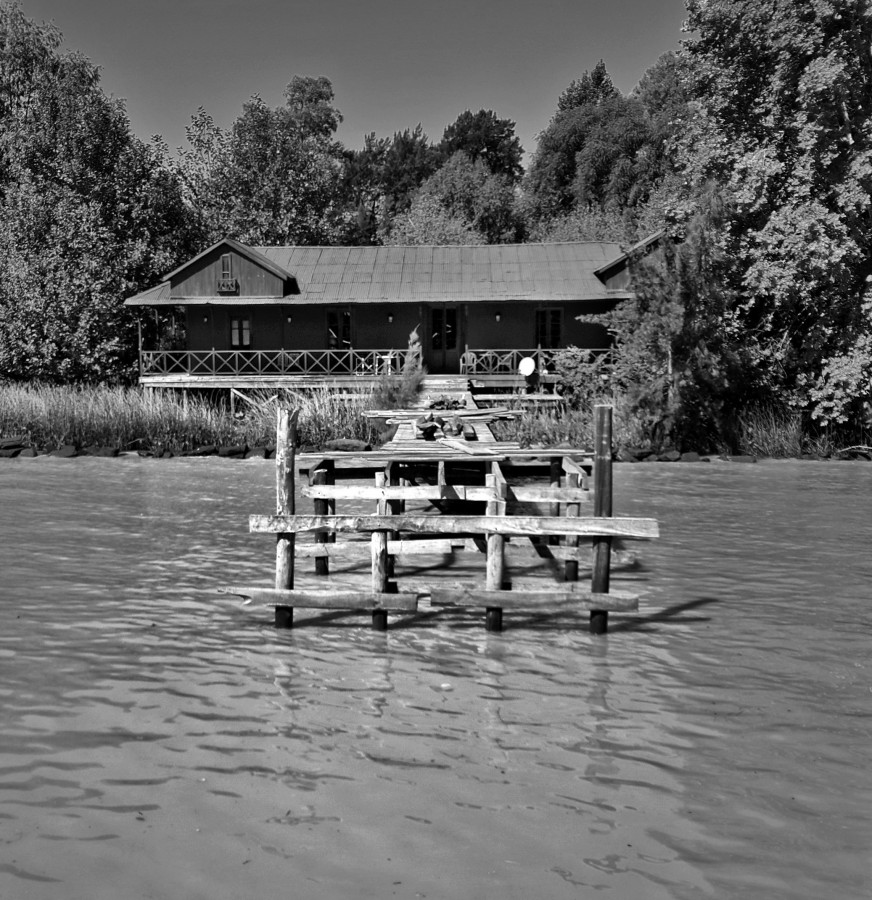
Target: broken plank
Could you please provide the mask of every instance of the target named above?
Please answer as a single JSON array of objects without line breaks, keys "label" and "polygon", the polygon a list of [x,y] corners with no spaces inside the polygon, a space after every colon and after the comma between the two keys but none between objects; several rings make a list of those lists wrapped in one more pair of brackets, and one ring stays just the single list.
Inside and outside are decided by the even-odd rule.
[{"label": "broken plank", "polygon": [[[297,544],[297,556],[303,558],[332,557],[340,560],[344,558],[370,558],[371,546],[369,541],[346,541],[338,544]],[[403,556],[429,554],[448,554],[457,549],[465,549],[462,542],[445,539],[426,539],[422,540],[388,540],[388,555]]]},{"label": "broken plank", "polygon": [[628,538],[656,538],[660,534],[657,520],[645,518],[583,517],[574,518],[547,516],[465,516],[404,514],[383,516],[351,515],[320,516],[310,515],[283,516],[253,515],[248,518],[251,533],[296,533],[306,531],[332,531],[342,533],[365,533],[384,530],[428,534],[451,534],[474,533],[524,536],[542,535],[617,536]]},{"label": "broken plank", "polygon": [[544,590],[500,591],[470,588],[460,590],[435,588],[431,591],[430,606],[483,607],[510,608],[508,609],[567,607],[581,611],[595,610],[630,611],[638,609],[638,596],[626,592],[594,593],[588,588],[568,590],[565,584],[560,589]]},{"label": "broken plank", "polygon": [[297,608],[376,610],[416,611],[421,593],[381,593],[357,591],[319,590],[280,590],[256,587],[230,586],[220,590],[221,593],[232,594],[245,597],[256,603],[267,605],[276,605]]}]

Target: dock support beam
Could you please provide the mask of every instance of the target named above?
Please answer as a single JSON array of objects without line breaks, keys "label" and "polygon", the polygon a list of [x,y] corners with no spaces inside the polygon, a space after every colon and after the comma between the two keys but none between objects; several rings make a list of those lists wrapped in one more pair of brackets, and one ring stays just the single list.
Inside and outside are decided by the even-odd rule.
[{"label": "dock support beam", "polygon": [[[594,411],[595,415],[594,488],[594,517],[612,517],[612,406],[596,405]],[[593,541],[593,566],[591,590],[597,593],[609,593],[611,537],[595,537]],[[605,634],[608,628],[608,612],[604,610],[591,610],[590,615],[590,634]]]},{"label": "dock support beam", "polygon": [[[279,407],[277,414],[276,470],[277,500],[276,508],[278,515],[295,515],[295,459],[296,429],[299,410],[290,411],[287,407]],[[276,566],[275,589],[280,590],[292,590],[294,586],[295,533],[278,533],[276,547]],[[275,628],[291,628],[293,621],[293,607],[276,605],[275,610]]]}]

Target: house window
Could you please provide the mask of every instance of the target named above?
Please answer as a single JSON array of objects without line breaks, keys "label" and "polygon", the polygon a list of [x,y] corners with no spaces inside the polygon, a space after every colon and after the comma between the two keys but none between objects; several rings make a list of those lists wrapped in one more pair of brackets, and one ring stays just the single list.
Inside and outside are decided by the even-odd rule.
[{"label": "house window", "polygon": [[351,331],[351,311],[346,309],[337,309],[327,311],[327,345],[329,349],[335,349],[346,350],[352,347]]},{"label": "house window", "polygon": [[543,348],[558,348],[562,341],[562,308],[541,308],[536,310],[536,345]]},{"label": "house window", "polygon": [[231,349],[250,349],[251,345],[251,323],[249,318],[231,317]]},{"label": "house window", "polygon": [[232,256],[229,254],[223,254],[221,257],[221,279],[228,279],[232,277]]}]

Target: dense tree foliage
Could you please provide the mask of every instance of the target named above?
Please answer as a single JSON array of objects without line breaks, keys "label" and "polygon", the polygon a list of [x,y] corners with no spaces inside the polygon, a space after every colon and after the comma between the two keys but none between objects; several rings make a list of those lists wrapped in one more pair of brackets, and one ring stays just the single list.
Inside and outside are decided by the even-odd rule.
[{"label": "dense tree foliage", "polygon": [[341,200],[341,148],[332,138],[342,116],[333,106],[333,90],[328,79],[296,77],[287,85],[286,105],[272,110],[256,95],[247,104],[228,132],[219,128],[202,108],[193,118],[187,132],[189,146],[181,151],[178,163],[178,176],[185,188],[185,195],[208,241],[229,233],[243,241],[258,244],[314,244],[334,242],[345,228],[344,206]]},{"label": "dense tree foliage", "polygon": [[680,146],[686,178],[694,190],[686,197],[688,209],[697,208],[700,187],[717,182],[730,212],[717,238],[733,264],[724,275],[737,298],[728,315],[735,342],[748,346],[760,390],[784,397],[825,421],[844,421],[868,401],[872,362],[872,296],[869,291],[872,262],[872,19],[867,0],[820,0],[800,4],[787,0],[689,0],[687,28],[693,33],[684,50],[696,110]]},{"label": "dense tree foliage", "polygon": [[657,69],[635,95],[627,97],[617,92],[601,60],[593,71],[572,82],[559,99],[556,113],[539,138],[526,183],[527,205],[531,218],[539,223],[568,215],[578,209],[605,209],[621,214],[635,215],[645,204],[668,168],[666,145],[670,133],[663,120],[684,103],[679,81],[666,79],[667,60],[662,60]]},{"label": "dense tree foliage", "polygon": [[[383,234],[387,243],[457,243],[460,236],[466,235],[465,243],[496,243],[517,241],[521,226],[511,180],[508,176],[493,174],[481,158],[472,161],[463,151],[458,151],[420,187],[414,196],[408,211],[395,217]],[[447,241],[438,236],[452,234],[454,239]]]},{"label": "dense tree foliage", "polygon": [[60,52],[61,36],[54,27],[37,25],[26,18],[17,5],[0,5],[0,215],[5,226],[0,232],[0,377],[56,381],[114,379],[132,375],[135,362],[136,324],[120,299],[147,286],[193,248],[178,185],[165,165],[165,147],[145,145],[131,136],[123,106],[102,93],[97,69],[81,55]]},{"label": "dense tree foliage", "polygon": [[522,159],[523,150],[515,131],[515,123],[508,119],[499,119],[492,110],[481,110],[474,114],[468,110],[460,114],[454,122],[446,128],[439,148],[444,158],[449,159],[461,150],[471,160],[481,160],[493,175],[505,176],[513,183],[518,183],[523,173]]},{"label": "dense tree foliage", "polygon": [[250,243],[476,243],[530,240],[613,240],[627,246],[663,227],[669,233],[659,254],[638,265],[636,302],[624,304],[607,319],[618,347],[614,383],[633,401],[653,440],[728,439],[732,417],[754,399],[785,402],[825,423],[859,422],[872,416],[872,20],[868,0],[687,0],[687,38],[679,52],[663,55],[628,96],[616,89],[602,60],[567,85],[538,141],[526,176],[514,122],[486,109],[461,112],[433,145],[420,125],[384,138],[369,134],[360,149],[344,149],[335,138],[341,119],[328,78],[294,76],[275,110],[255,95],[226,130],[201,109],[191,118],[185,146],[174,160],[159,142],[146,145],[132,137],[123,105],[102,93],[97,68],[79,54],[62,52],[59,32],[26,19],[17,4],[0,1],[0,313],[0,377],[82,380],[120,377],[133,366],[134,323],[121,301],[214,239],[230,234]]},{"label": "dense tree foliage", "polygon": [[344,239],[351,244],[366,244],[378,241],[378,234],[388,234],[393,218],[408,211],[413,195],[424,181],[437,169],[439,162],[439,150],[431,145],[419,123],[415,128],[395,133],[392,138],[376,138],[374,133],[367,135],[362,150],[345,151],[343,193],[350,210],[348,229]]}]

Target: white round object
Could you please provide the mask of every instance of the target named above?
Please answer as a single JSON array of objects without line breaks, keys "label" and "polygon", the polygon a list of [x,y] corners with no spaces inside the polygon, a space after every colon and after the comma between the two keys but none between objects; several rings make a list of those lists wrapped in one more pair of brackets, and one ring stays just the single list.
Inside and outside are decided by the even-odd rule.
[{"label": "white round object", "polygon": [[527,377],[531,375],[535,370],[536,366],[535,361],[532,357],[524,357],[519,364],[519,372],[522,376]]}]

